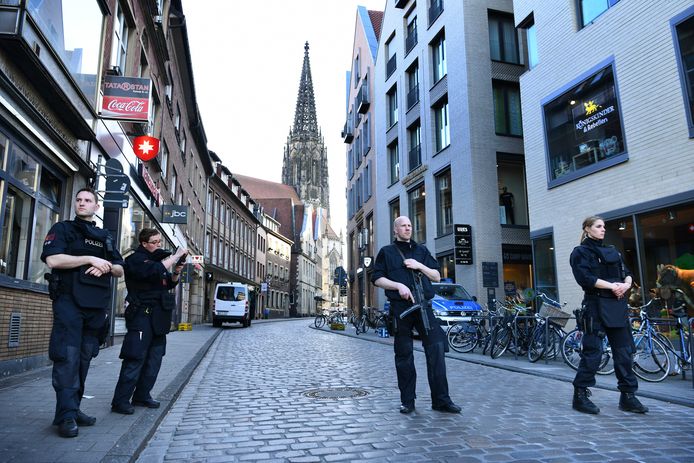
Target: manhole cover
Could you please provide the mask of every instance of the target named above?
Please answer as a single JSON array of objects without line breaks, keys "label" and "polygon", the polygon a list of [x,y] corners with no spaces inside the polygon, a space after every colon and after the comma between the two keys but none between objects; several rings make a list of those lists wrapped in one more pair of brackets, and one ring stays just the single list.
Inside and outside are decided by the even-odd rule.
[{"label": "manhole cover", "polygon": [[356,398],[360,398],[371,394],[366,390],[353,387],[337,387],[335,388],[324,388],[308,390],[302,393],[304,396],[316,399],[327,400],[334,400]]}]

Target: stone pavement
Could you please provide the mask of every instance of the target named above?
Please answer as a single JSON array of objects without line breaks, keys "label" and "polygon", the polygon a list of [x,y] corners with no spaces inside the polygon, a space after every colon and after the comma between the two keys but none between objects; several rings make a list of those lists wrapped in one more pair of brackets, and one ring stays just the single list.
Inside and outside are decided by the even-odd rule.
[{"label": "stone pavement", "polygon": [[[561,365],[536,365],[509,357],[493,360],[474,354],[452,354],[448,361],[449,380],[453,399],[463,406],[463,416],[444,415],[430,410],[423,355],[417,352],[419,402],[416,413],[407,417],[397,413],[398,396],[392,359],[392,338],[378,338],[373,332],[356,337],[350,327],[342,336],[309,328],[310,319],[256,321],[250,329],[197,326],[190,332],[172,332],[168,337],[167,354],[153,394],[163,405],[158,411],[137,407],[134,415],[126,416],[110,413],[110,400],[118,375],[120,346],[103,349],[92,363],[82,409],[99,419],[94,427],[82,427],[76,439],[60,439],[51,423],[55,402],[49,367],[0,380],[0,462],[122,462],[138,460],[144,463],[184,459],[192,462],[257,460],[280,461],[512,461],[694,461],[692,409],[656,400],[644,399],[652,411],[644,417],[625,414],[617,410],[614,377],[600,378],[606,389],[596,388],[594,398],[603,411],[597,418],[573,413],[569,407],[571,369],[561,373]],[[641,382],[642,395],[658,397],[657,385],[677,402],[692,405],[691,383],[671,378],[664,383],[649,385]],[[315,389],[315,395],[341,396],[353,391],[368,394],[359,398],[321,399],[302,395]],[[580,427],[588,431],[584,437],[575,434]],[[516,372],[531,367],[534,371]]]},{"label": "stone pavement", "polygon": [[310,328],[308,319],[279,323],[256,324],[249,330],[234,328],[223,330],[137,460],[143,463],[168,461],[203,462],[267,461],[323,462],[338,461],[431,461],[472,462],[484,461],[603,462],[694,462],[694,415],[690,407],[644,397],[643,401],[651,410],[646,416],[618,411],[618,392],[595,387],[593,399],[602,408],[599,416],[579,414],[570,409],[572,386],[567,380],[497,368],[452,358],[447,359],[449,384],[453,400],[464,408],[461,416],[432,412],[426,379],[424,354],[416,352],[419,397],[415,414],[398,414],[399,394],[396,386],[392,348],[386,339],[374,338],[373,334],[356,338]]},{"label": "stone pavement", "polygon": [[158,379],[151,394],[163,403],[160,409],[152,410],[135,406],[135,414],[127,416],[110,412],[110,403],[120,368],[120,345],[102,349],[91,364],[81,408],[84,412],[97,418],[96,426],[80,428],[78,437],[69,439],[58,437],[55,427],[51,425],[55,407],[55,394],[51,385],[51,367],[46,367],[0,380],[0,462],[47,462],[126,462],[131,460],[139,451],[184,386],[220,331],[209,326],[195,326],[192,331],[173,332],[167,336],[167,350]]}]

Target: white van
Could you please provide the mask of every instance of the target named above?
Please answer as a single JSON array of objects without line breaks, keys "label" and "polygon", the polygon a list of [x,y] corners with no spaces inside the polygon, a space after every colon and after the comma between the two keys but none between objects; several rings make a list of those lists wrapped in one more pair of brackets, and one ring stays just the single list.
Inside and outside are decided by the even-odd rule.
[{"label": "white van", "polygon": [[214,327],[221,327],[223,322],[240,322],[244,328],[251,326],[251,318],[249,308],[249,293],[248,286],[244,284],[236,282],[230,282],[226,283],[219,283],[216,285],[212,309],[213,315],[212,319]]}]

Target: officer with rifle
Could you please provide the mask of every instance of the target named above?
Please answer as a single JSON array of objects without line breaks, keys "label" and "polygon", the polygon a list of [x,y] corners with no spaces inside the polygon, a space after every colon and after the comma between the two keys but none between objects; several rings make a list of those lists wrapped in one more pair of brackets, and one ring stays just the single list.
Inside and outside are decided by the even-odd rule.
[{"label": "officer with rifle", "polygon": [[82,188],[77,193],[75,201],[76,216],[74,220],[61,221],[52,226],[45,239],[41,258],[53,272],[44,275],[49,283],[49,295],[53,302],[53,325],[49,343],[49,357],[53,362],[52,383],[56,393],[56,409],[53,424],[58,426],[58,432],[61,437],[74,437],[78,435],[78,426],[92,426],[97,420],[79,410],[91,358],[96,357],[110,327],[107,310],[110,306],[112,276],[119,277],[123,275],[123,260],[109,232],[96,226],[94,216],[99,207],[95,191],[90,188]]},{"label": "officer with rifle", "polygon": [[416,328],[421,336],[426,358],[429,383],[433,410],[451,413],[460,413],[461,408],[453,403],[449,395],[445,363],[445,353],[447,345],[445,335],[433,314],[430,300],[434,295],[431,281],[440,282],[439,266],[426,247],[411,240],[412,226],[408,217],[402,216],[396,219],[393,226],[395,239],[393,244],[385,246],[378,252],[371,281],[377,286],[383,288],[389,301],[393,320],[395,363],[401,398],[400,413],[409,414],[415,410],[415,400],[416,374],[413,350],[412,327]]}]

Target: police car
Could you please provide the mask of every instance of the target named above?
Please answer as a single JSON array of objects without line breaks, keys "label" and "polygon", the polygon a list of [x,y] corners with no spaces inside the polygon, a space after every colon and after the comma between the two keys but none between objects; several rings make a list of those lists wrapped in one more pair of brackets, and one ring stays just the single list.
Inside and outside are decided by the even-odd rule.
[{"label": "police car", "polygon": [[441,325],[448,326],[460,321],[469,321],[471,316],[479,314],[482,309],[475,296],[470,296],[462,285],[453,283],[451,279],[443,279],[438,283],[432,283],[435,295],[431,302],[433,311]]}]

